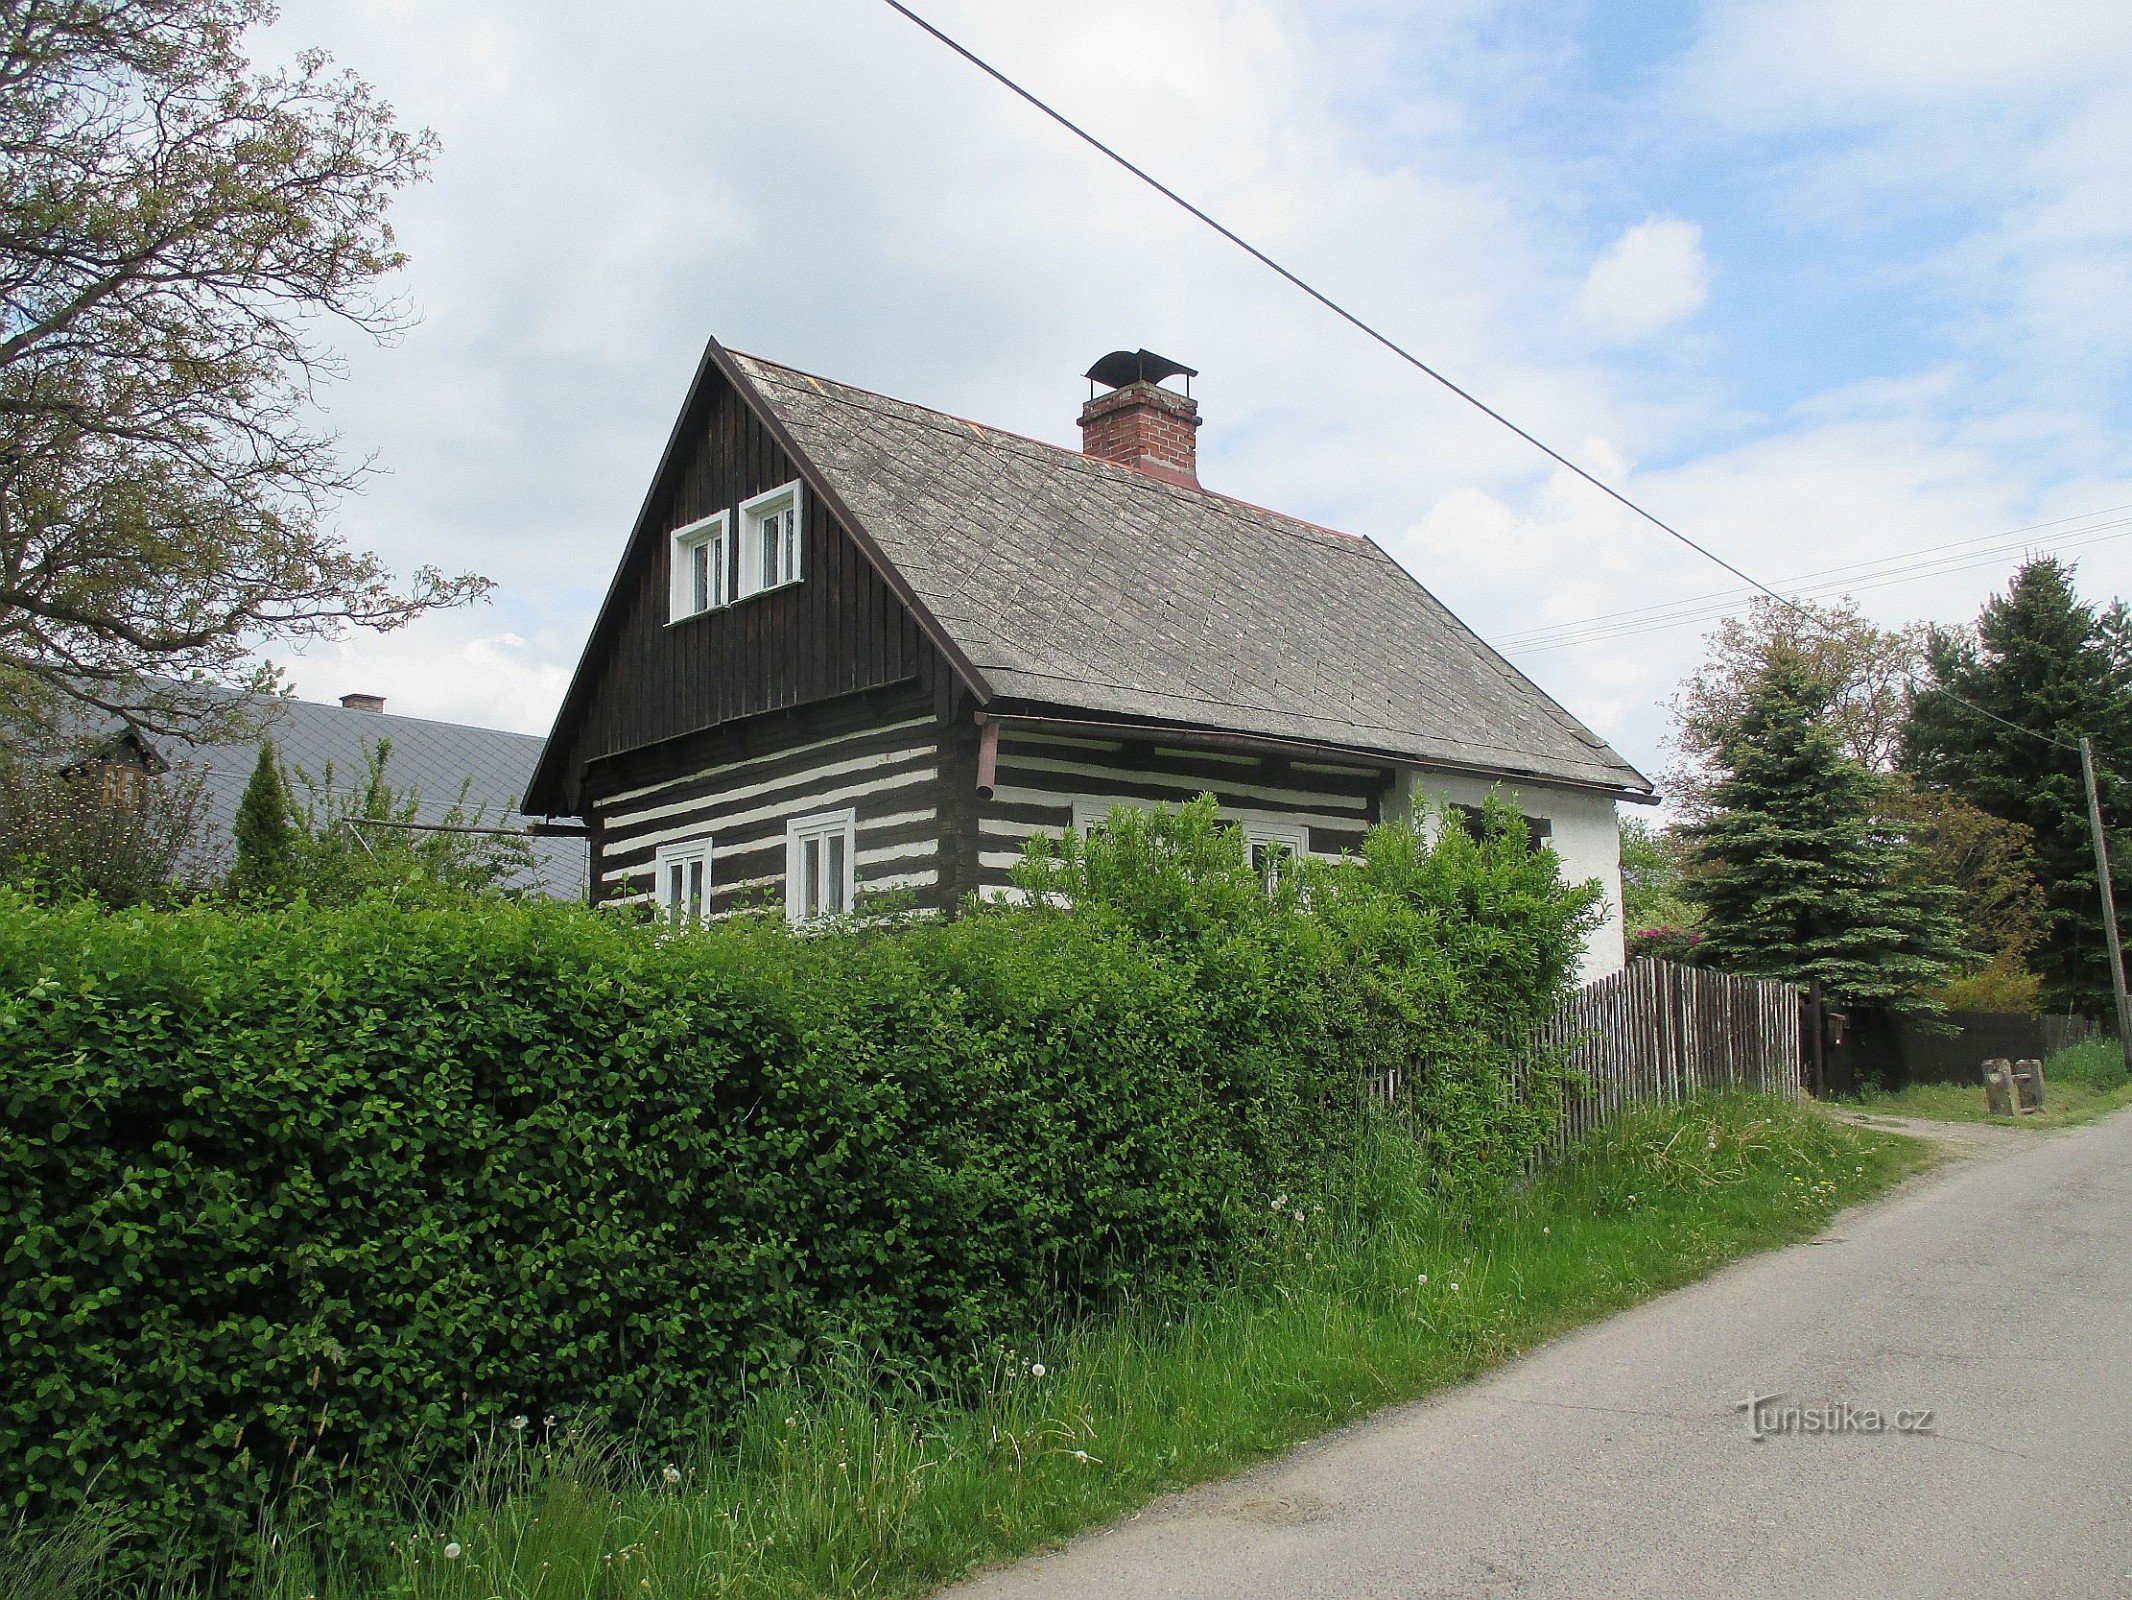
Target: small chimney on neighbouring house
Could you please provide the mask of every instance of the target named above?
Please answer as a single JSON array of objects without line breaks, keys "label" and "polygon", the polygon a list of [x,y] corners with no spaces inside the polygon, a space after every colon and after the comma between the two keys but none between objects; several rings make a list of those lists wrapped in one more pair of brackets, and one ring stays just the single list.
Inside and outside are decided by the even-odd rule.
[{"label": "small chimney on neighbouring house", "polygon": [[[1097,362],[1086,374],[1093,385],[1104,385],[1109,392],[1092,395],[1080,414],[1085,454],[1133,468],[1178,485],[1197,489],[1195,434],[1200,422],[1197,405],[1189,394],[1189,381],[1196,371],[1142,349],[1137,351],[1114,351]],[[1182,375],[1187,381],[1186,393],[1160,387],[1163,379]]]},{"label": "small chimney on neighbouring house", "polygon": [[365,693],[351,693],[340,696],[340,703],[343,708],[356,711],[375,713],[382,713],[385,705],[385,696]]}]

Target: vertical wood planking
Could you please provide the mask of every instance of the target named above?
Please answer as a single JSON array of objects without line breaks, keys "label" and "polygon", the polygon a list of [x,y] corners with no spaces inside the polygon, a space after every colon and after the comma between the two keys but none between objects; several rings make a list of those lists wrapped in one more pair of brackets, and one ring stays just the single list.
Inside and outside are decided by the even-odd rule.
[{"label": "vertical wood planking", "polygon": [[[1797,1100],[1803,1094],[1799,1054],[1799,990],[1782,982],[1729,975],[1647,960],[1585,987],[1535,1036],[1533,1056],[1566,1050],[1568,1066],[1584,1080],[1566,1094],[1549,1154],[1558,1155],[1637,1104],[1678,1103],[1703,1092],[1750,1091]],[[1530,1092],[1530,1065],[1515,1080],[1519,1093]]]},{"label": "vertical wood planking", "polygon": [[[795,586],[754,596],[704,616],[669,625],[667,531],[722,510],[736,513],[739,502],[800,476],[765,427],[730,388],[717,384],[689,425],[690,449],[660,487],[660,500],[640,539],[625,553],[613,611],[603,615],[587,659],[595,675],[568,741],[571,764],[580,772],[593,761],[767,712],[778,711],[932,673],[935,653],[917,623],[822,502],[807,494],[802,525],[802,581]],[[726,567],[730,593],[737,582],[739,569],[737,514]]]}]

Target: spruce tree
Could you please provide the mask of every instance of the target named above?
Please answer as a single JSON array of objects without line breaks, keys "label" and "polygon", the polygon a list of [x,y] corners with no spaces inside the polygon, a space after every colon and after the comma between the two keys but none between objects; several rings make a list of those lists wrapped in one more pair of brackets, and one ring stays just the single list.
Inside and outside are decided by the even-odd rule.
[{"label": "spruce tree", "polygon": [[297,874],[296,852],[297,842],[289,793],[271,740],[262,742],[254,770],[241,797],[234,822],[236,861],[228,883],[232,893],[250,897],[279,898],[291,893]]},{"label": "spruce tree", "polygon": [[[2108,1013],[2111,992],[2083,783],[2076,746],[2082,735],[2093,739],[2120,903],[2132,895],[2132,842],[2114,831],[2132,810],[2132,685],[2132,621],[2121,601],[2101,611],[2079,600],[2069,566],[2046,556],[2022,564],[2005,593],[1989,600],[1972,630],[1937,630],[1927,648],[1927,684],[1916,696],[1904,737],[1903,762],[1922,784],[1951,792],[1984,812],[2030,830],[2035,872],[2046,898],[2030,963],[2042,977],[2045,1004]],[[2005,720],[1997,722],[1957,702],[1955,694]]]},{"label": "spruce tree", "polygon": [[1920,886],[1905,842],[1876,822],[1881,780],[1845,752],[1826,719],[1828,689],[1796,656],[1778,655],[1765,667],[1717,754],[1709,812],[1686,831],[1692,853],[1687,892],[1704,909],[1704,950],[1712,963],[1726,970],[1802,983],[1818,976],[1831,996],[1846,1002],[1906,1002],[1923,1007],[1921,993],[1946,980],[1961,957],[1958,928],[1941,891]]}]

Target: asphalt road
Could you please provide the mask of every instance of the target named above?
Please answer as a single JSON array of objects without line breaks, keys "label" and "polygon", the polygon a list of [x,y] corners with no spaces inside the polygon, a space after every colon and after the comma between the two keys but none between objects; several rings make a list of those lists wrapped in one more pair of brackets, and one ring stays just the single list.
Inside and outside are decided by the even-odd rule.
[{"label": "asphalt road", "polygon": [[[1374,1418],[1235,1479],[1165,1500],[1124,1522],[950,1592],[962,1600],[1063,1600],[1067,1597],[1565,1597],[1810,1597],[2132,1596],[2132,1111],[2072,1132],[1983,1131],[1956,1164],[1835,1221],[1819,1241],[1766,1255],[1548,1346],[1481,1382]],[[1737,1401],[1778,1392],[1772,1409],[1835,1406],[1932,1410],[1930,1432],[1775,1433],[1757,1442]]]}]

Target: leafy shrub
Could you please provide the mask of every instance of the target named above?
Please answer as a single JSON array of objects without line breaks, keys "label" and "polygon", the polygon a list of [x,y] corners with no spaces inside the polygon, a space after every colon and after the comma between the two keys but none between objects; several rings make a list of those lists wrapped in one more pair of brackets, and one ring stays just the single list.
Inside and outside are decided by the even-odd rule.
[{"label": "leafy shrub", "polygon": [[329,760],[318,774],[283,766],[270,743],[264,744],[237,821],[237,861],[226,886],[235,894],[271,903],[302,895],[317,905],[347,904],[373,894],[401,892],[425,883],[468,892],[520,893],[534,873],[535,860],[529,840],[512,828],[488,828],[486,808],[470,801],[472,779],[463,779],[453,800],[439,813],[414,785],[396,785],[388,775],[392,743],[382,738],[364,747],[361,773],[338,772]]},{"label": "leafy shrub", "polygon": [[0,877],[43,899],[88,895],[117,908],[171,897],[174,880],[203,875],[206,862],[200,848],[205,804],[199,775],[181,769],[158,774],[85,762],[73,765],[0,748]]},{"label": "leafy shrub", "polygon": [[1937,1003],[1949,1009],[2036,1014],[2041,1008],[2041,976],[2028,967],[2017,952],[2002,951],[1976,970],[1952,980],[1933,994]]},{"label": "leafy shrub", "polygon": [[657,1448],[723,1425],[744,1397],[842,1340],[950,1383],[1028,1326],[1134,1296],[1168,1296],[1233,1273],[1267,1235],[1271,1196],[1315,1197],[1366,1119],[1358,1079],[1396,1064],[1445,1185],[1479,1189],[1513,1171],[1547,1124],[1546,1079],[1513,1072],[1519,1040],[1567,982],[1591,894],[1563,888],[1512,820],[1481,841],[1380,828],[1353,868],[1286,862],[1270,895],[1208,807],[1114,827],[1027,866],[1037,902],[937,923],[795,935],[770,918],[672,934],[557,904],[407,891],[341,908],[196,905],[163,914],[0,899],[0,1210],[10,1242],[0,1270],[0,1506],[33,1522],[112,1500],[160,1546],[241,1561],[264,1506],[298,1518],[443,1476],[512,1417],[582,1419]]},{"label": "leafy shrub", "polygon": [[1119,810],[1091,837],[1036,838],[1015,878],[1041,916],[1098,907],[1121,916],[1144,940],[1188,949],[1233,1049],[1267,1036],[1305,1057],[1326,1056],[1363,1081],[1399,1084],[1397,1100],[1416,1120],[1437,1186],[1476,1197],[1509,1181],[1545,1139],[1557,1103],[1553,1076],[1529,1069],[1532,1034],[1559,1006],[1600,906],[1598,885],[1564,886],[1552,849],[1533,850],[1518,813],[1491,801],[1479,840],[1462,827],[1385,826],[1370,830],[1360,855],[1338,864],[1283,858],[1270,884],[1251,863],[1242,834],[1202,801],[1177,813]]},{"label": "leafy shrub", "polygon": [[1696,929],[1674,925],[1636,928],[1630,932],[1625,942],[1628,961],[1661,960],[1683,965],[1698,965],[1705,955],[1703,935]]},{"label": "leafy shrub", "polygon": [[2123,1088],[2132,1078],[2127,1069],[2123,1052],[2115,1037],[2103,1036],[2081,1042],[2050,1056],[2045,1067],[2046,1084],[2077,1085],[2105,1093]]}]

